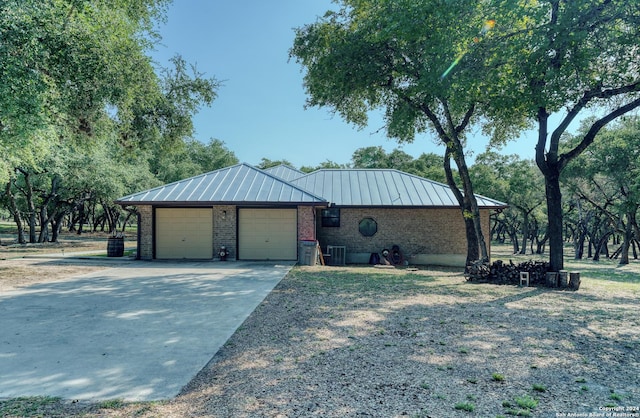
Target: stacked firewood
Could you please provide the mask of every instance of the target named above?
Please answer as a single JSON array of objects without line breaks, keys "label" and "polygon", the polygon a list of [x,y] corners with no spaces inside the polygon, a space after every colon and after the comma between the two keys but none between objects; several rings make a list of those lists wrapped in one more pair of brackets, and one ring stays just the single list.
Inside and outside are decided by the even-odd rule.
[{"label": "stacked firewood", "polygon": [[532,286],[544,285],[546,273],[549,269],[549,263],[545,262],[529,261],[515,264],[510,259],[508,263],[498,260],[489,265],[477,262],[467,266],[467,276],[469,281],[481,281],[499,284],[509,284],[518,285],[520,282],[520,272],[529,272],[529,285]]},{"label": "stacked firewood", "polygon": [[490,266],[486,263],[481,260],[477,260],[466,267],[465,274],[469,281],[473,281],[476,280],[481,281],[485,281],[489,278],[490,272]]}]

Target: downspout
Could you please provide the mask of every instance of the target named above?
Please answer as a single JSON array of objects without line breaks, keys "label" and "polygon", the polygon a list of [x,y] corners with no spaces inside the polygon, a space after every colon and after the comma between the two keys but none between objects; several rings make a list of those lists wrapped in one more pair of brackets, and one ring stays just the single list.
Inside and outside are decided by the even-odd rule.
[{"label": "downspout", "polygon": [[141,260],[141,215],[139,211],[137,213],[137,239],[136,256],[135,260]]}]

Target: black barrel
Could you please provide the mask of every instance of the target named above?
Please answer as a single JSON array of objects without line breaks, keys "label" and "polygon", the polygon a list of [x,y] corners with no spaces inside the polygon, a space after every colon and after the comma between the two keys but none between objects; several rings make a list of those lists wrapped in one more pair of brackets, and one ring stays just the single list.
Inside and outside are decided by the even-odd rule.
[{"label": "black barrel", "polygon": [[124,237],[108,237],[107,256],[110,257],[122,257],[124,254]]}]

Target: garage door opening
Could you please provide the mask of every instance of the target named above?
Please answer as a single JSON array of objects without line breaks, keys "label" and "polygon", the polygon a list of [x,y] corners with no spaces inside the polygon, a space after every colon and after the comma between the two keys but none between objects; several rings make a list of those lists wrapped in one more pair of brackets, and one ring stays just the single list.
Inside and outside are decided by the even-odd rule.
[{"label": "garage door opening", "polygon": [[156,226],[156,244],[156,259],[213,259],[213,208],[157,208],[155,212]]},{"label": "garage door opening", "polygon": [[243,208],[239,210],[238,229],[239,259],[246,260],[297,260],[297,209],[263,209]]}]

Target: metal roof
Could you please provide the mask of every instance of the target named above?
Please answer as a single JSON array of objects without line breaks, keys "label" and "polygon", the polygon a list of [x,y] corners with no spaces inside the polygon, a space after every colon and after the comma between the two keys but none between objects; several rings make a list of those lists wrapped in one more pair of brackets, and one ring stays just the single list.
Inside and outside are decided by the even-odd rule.
[{"label": "metal roof", "polygon": [[[321,196],[333,205],[340,206],[437,207],[459,207],[458,202],[448,185],[392,169],[322,169],[289,182],[304,189],[317,196]],[[507,207],[504,203],[478,195],[476,195],[479,208],[496,208]]]},{"label": "metal roof", "polygon": [[[140,192],[118,199],[115,203],[123,205],[135,205],[139,204],[201,206],[216,204],[251,205],[269,204],[274,205],[308,204],[346,206],[405,207],[459,207],[458,203],[453,193],[447,185],[393,169],[323,169],[289,181],[277,176],[291,176],[302,173],[287,166],[279,166],[267,171],[242,163],[148,190]],[[479,208],[507,208],[507,204],[476,194]]]},{"label": "metal roof", "polygon": [[276,166],[272,167],[262,170],[275,176],[287,181],[290,181],[301,177],[305,175],[306,173],[283,164]]},{"label": "metal roof", "polygon": [[233,204],[318,204],[327,203],[324,199],[306,191],[271,174],[243,163],[232,166],[134,194],[118,199],[115,203],[125,205],[145,204],[188,205]]}]

